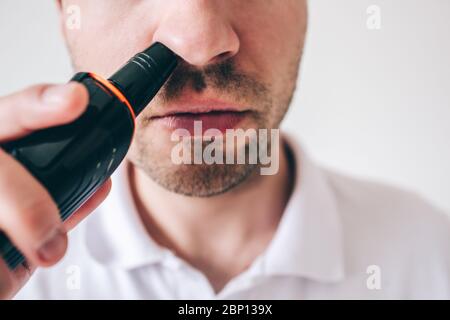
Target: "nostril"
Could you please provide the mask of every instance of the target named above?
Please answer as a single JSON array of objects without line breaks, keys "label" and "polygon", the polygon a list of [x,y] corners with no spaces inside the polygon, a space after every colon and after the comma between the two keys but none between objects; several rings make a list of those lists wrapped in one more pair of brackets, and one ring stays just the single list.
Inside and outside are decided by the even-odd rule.
[{"label": "nostril", "polygon": [[234,55],[232,51],[226,51],[228,52],[219,53],[221,54],[217,55],[212,59],[211,58],[210,64],[219,63],[226,60],[230,58]]}]

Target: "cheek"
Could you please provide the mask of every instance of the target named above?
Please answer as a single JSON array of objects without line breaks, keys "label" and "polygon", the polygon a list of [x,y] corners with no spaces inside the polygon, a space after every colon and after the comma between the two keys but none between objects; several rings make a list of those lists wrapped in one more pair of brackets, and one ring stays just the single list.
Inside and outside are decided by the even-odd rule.
[{"label": "cheek", "polygon": [[136,124],[137,126],[134,138],[129,150],[127,157],[135,164],[143,164],[149,161],[156,161],[158,166],[171,166],[171,153],[176,143],[176,142],[171,141],[170,135],[167,134],[150,126],[145,125],[137,121]]},{"label": "cheek", "polygon": [[241,41],[240,56],[240,61],[246,65],[246,69],[259,75],[264,80],[271,84],[279,77],[286,73],[292,73],[292,69],[297,67],[299,57],[303,49],[307,22],[306,7],[298,4],[302,2],[296,0],[296,4],[283,6],[278,3],[263,9],[254,12],[253,14],[239,17],[240,24],[237,30]]},{"label": "cheek", "polygon": [[96,1],[78,1],[82,13],[81,28],[77,30],[65,30],[68,45],[76,71],[89,71],[94,72],[104,77],[108,77],[127,61],[135,53],[144,49],[152,42],[153,35],[155,28],[155,24],[149,19],[148,14],[143,17],[145,10],[139,10],[139,6],[126,5],[124,1],[118,0],[121,3],[111,4],[110,0],[100,0]]}]

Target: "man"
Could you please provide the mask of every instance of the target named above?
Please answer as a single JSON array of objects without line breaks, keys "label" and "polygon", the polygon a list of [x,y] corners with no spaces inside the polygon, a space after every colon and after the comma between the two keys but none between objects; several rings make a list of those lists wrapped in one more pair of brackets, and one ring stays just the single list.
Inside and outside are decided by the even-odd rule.
[{"label": "man", "polygon": [[[260,165],[248,163],[182,164],[173,162],[173,132],[187,130],[192,140],[200,138],[191,130],[199,119],[205,129],[217,129],[221,132],[231,129],[258,130],[278,128],[287,110],[294,91],[306,32],[307,10],[305,0],[228,0],[112,1],[64,0],[58,3],[63,24],[67,7],[76,4],[82,14],[81,30],[63,30],[75,69],[93,71],[107,77],[134,54],[158,40],[181,57],[180,65],[157,97],[138,119],[135,139],[126,160],[114,176],[112,193],[93,214],[71,232],[68,250],[66,232],[74,227],[104,199],[110,188],[108,183],[66,223],[59,222],[57,209],[44,189],[16,162],[4,152],[0,153],[0,226],[27,257],[28,263],[11,272],[1,263],[1,297],[59,299],[88,298],[159,299],[196,298],[243,299],[450,298],[450,219],[413,194],[377,184],[354,179],[317,167],[293,139],[282,135],[279,152],[275,152],[278,171],[271,175],[261,175]],[[84,112],[88,95],[78,84],[57,86],[37,86],[0,100],[1,140],[22,136],[36,129],[69,122]],[[248,142],[232,150],[249,150]],[[276,139],[268,139],[267,149],[277,144]],[[207,138],[200,136],[202,146]]]}]

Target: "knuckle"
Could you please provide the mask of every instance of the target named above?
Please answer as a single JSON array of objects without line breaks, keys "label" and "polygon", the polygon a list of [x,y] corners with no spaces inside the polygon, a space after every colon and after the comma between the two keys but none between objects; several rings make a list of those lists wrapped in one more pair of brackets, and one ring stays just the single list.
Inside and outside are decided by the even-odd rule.
[{"label": "knuckle", "polygon": [[39,193],[27,201],[22,202],[22,203],[18,209],[21,213],[20,215],[25,221],[27,223],[33,226],[41,224],[43,220],[56,220],[57,214],[58,211],[54,202],[43,192],[39,192]]},{"label": "knuckle", "polygon": [[49,85],[47,84],[36,84],[38,85],[33,85],[23,90],[16,93],[11,96],[11,99],[13,99],[18,102],[14,104],[16,105],[22,105],[26,106],[27,105],[31,102],[36,102],[42,94],[47,87],[48,89]]},{"label": "knuckle", "polygon": [[12,229],[19,230],[17,229],[26,230],[30,233],[30,237],[35,238],[43,238],[47,232],[59,224],[60,222],[58,211],[55,204],[45,195],[39,195],[19,204],[14,215],[14,220],[12,223]]}]

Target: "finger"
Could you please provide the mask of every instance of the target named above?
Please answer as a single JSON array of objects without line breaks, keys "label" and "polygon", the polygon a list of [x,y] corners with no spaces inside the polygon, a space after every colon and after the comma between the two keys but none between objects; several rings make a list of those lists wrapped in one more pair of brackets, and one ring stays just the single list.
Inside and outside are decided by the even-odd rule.
[{"label": "finger", "polygon": [[4,261],[0,259],[0,300],[7,299],[12,299],[17,293],[26,283],[30,278],[36,267],[31,267],[25,264],[19,266],[11,272]]},{"label": "finger", "polygon": [[38,85],[8,96],[0,98],[0,121],[2,124],[0,127],[0,141],[5,141],[15,139],[28,134],[38,129],[65,124],[73,121],[77,118],[85,111],[89,100],[87,89],[82,85],[72,81],[71,83],[62,85]]},{"label": "finger", "polygon": [[14,278],[12,273],[7,266],[5,262],[1,259],[0,260],[0,300],[10,299],[12,296],[13,292],[15,288],[15,283]]},{"label": "finger", "polygon": [[73,229],[76,226],[93,211],[103,202],[109,193],[111,189],[112,184],[111,179],[108,179],[96,192],[89,200],[85,203],[68,219],[64,223],[66,230],[69,231]]},{"label": "finger", "polygon": [[22,165],[14,160],[11,156],[0,149],[0,192],[1,196],[0,207],[0,229],[6,233],[8,237],[31,262],[43,266],[50,266],[57,262],[64,254],[67,244],[67,237],[60,217],[58,208],[47,191],[34,177],[30,175]]},{"label": "finger", "polygon": [[14,278],[17,283],[19,288],[21,288],[29,279],[36,269],[36,266],[28,263],[27,260],[20,265],[15,268],[12,272]]},{"label": "finger", "polygon": [[18,266],[12,271],[13,283],[13,288],[10,295],[10,299],[12,299],[19,291],[28,281],[34,272],[36,268],[37,267],[31,267],[25,264],[25,263],[23,264]]}]

